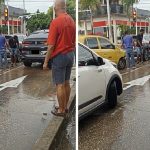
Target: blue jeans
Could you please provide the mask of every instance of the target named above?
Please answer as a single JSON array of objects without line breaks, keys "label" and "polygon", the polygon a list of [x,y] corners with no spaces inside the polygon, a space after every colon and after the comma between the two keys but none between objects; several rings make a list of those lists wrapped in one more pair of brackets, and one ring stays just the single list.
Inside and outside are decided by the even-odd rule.
[{"label": "blue jeans", "polygon": [[8,64],[7,57],[7,55],[6,50],[0,50],[0,69],[6,68]]},{"label": "blue jeans", "polygon": [[135,66],[135,62],[133,50],[132,48],[127,48],[126,51],[126,56],[127,64],[127,68],[134,67]]}]

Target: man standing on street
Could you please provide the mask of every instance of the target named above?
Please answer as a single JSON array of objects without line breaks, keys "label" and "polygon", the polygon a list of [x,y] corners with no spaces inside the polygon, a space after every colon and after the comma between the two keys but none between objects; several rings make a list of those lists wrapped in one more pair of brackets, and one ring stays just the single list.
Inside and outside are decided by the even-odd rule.
[{"label": "man standing on street", "polygon": [[69,100],[70,94],[70,81],[69,83],[72,68],[74,60],[75,40],[76,29],[75,28],[75,23],[73,19],[66,13],[66,5],[65,0],[56,0],[54,9],[57,17],[51,22],[49,30],[49,34],[47,44],[48,42],[48,48],[43,67],[43,69],[47,69],[49,60],[53,61],[52,62],[52,74],[53,82],[55,83],[56,87],[58,103],[59,103],[59,108],[55,107],[55,109],[51,113],[57,116],[64,116],[67,110],[67,104]]},{"label": "man standing on street", "polygon": [[[6,46],[7,45],[5,37],[2,35],[1,30],[0,32],[0,70],[6,68],[8,63],[7,60]],[[3,61],[4,58],[4,63]]]},{"label": "man standing on street", "polygon": [[122,47],[125,49],[126,53],[127,65],[127,69],[130,69],[132,65],[133,69],[134,69],[135,67],[135,63],[133,51],[133,37],[130,35],[129,35],[128,31],[126,31],[122,41]]},{"label": "man standing on street", "polygon": [[142,47],[143,35],[145,31],[143,30],[145,29],[140,29],[140,34],[137,35],[137,63],[143,62],[143,52]]}]

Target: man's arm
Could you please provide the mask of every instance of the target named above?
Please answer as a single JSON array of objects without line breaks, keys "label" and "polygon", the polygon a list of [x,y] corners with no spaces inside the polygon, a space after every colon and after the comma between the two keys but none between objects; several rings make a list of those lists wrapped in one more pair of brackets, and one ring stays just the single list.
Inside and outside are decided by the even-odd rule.
[{"label": "man's arm", "polygon": [[44,70],[48,68],[48,64],[51,54],[54,49],[54,46],[52,45],[48,45],[48,47],[45,59],[43,66],[43,68]]}]

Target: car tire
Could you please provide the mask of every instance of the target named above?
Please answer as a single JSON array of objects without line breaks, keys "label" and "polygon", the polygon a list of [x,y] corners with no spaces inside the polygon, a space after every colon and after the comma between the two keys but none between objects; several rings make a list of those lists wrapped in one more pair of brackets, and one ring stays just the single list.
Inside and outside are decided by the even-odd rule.
[{"label": "car tire", "polygon": [[32,63],[30,62],[25,62],[27,61],[23,62],[24,64],[24,66],[29,67],[31,67]]},{"label": "car tire", "polygon": [[121,70],[125,69],[126,66],[126,62],[125,58],[121,58],[118,63],[118,69]]},{"label": "car tire", "polygon": [[117,92],[116,83],[114,80],[110,85],[109,89],[108,94],[107,100],[109,108],[114,108],[117,104]]}]

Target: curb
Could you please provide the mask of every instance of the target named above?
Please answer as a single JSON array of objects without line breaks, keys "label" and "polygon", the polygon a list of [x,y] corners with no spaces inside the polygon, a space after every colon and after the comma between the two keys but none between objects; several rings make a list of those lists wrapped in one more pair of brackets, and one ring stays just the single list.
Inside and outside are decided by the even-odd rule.
[{"label": "curb", "polygon": [[[65,128],[67,122],[67,118],[69,117],[64,118],[62,117],[58,117],[54,116],[53,119],[53,121],[49,122],[49,124],[45,130],[44,131],[41,137],[37,140],[32,149],[33,150],[53,150],[57,149],[57,145],[58,146],[60,141],[60,137],[61,137]],[[71,92],[70,97],[68,104],[69,112],[71,112],[71,111],[75,105],[75,98],[76,100],[75,94],[76,86],[75,86],[76,84],[74,83],[71,88]]]}]

